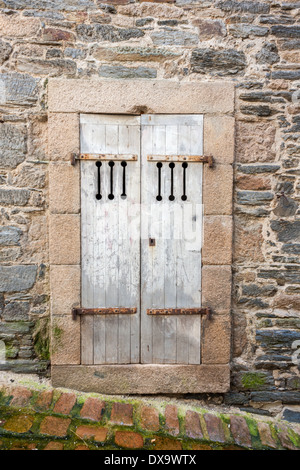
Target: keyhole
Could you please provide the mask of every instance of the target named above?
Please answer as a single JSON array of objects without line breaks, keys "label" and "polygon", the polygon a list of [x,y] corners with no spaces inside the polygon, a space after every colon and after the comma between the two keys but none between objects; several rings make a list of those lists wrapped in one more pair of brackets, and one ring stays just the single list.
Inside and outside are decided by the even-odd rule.
[{"label": "keyhole", "polygon": [[110,194],[108,196],[109,199],[112,200],[114,199],[113,188],[113,172],[114,162],[112,161],[109,162],[110,170]]},{"label": "keyhole", "polygon": [[161,191],[161,172],[162,164],[160,161],[158,164],[157,162],[158,174],[158,194],[156,198],[159,202],[160,201],[162,200]]},{"label": "keyhole", "polygon": [[123,188],[121,196],[122,199],[126,199],[127,195],[126,194],[126,168],[127,164],[124,160],[123,162],[122,160],[121,165],[123,168],[123,179],[122,184],[123,182]]},{"label": "keyhole", "polygon": [[188,163],[184,162],[182,165],[183,169],[183,194],[181,198],[184,202],[185,201],[187,200],[186,189],[186,168],[188,167]]},{"label": "keyhole", "polygon": [[169,200],[172,201],[174,201],[175,198],[174,193],[174,182],[173,178],[174,176],[173,174],[175,165],[173,162],[169,164],[169,166],[171,170],[171,195],[169,196]]},{"label": "keyhole", "polygon": [[96,162],[97,170],[97,190],[96,199],[99,200],[102,198],[101,191],[101,181],[100,172],[100,168],[102,165],[103,164],[99,161]]}]

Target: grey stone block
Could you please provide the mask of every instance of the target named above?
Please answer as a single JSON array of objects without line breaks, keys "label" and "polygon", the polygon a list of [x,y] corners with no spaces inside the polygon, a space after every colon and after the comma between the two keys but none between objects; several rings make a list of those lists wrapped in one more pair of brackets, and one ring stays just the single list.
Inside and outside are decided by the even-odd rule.
[{"label": "grey stone block", "polygon": [[280,61],[280,57],[278,54],[278,50],[276,44],[270,43],[265,43],[259,53],[256,54],[256,59],[258,63],[263,64],[269,64],[271,65]]},{"label": "grey stone block", "polygon": [[199,38],[197,34],[186,31],[174,30],[176,31],[170,30],[164,30],[162,31],[158,31],[151,34],[151,39],[155,45],[170,45],[189,46],[193,46],[199,44]]},{"label": "grey stone block", "polygon": [[112,78],[141,78],[156,78],[157,74],[156,69],[141,66],[139,67],[112,66],[107,65],[107,66],[104,65],[99,68],[99,75],[103,77]]},{"label": "grey stone block", "polygon": [[7,338],[7,335],[12,335],[13,338],[17,335],[21,335],[30,334],[31,330],[35,323],[31,322],[20,321],[16,321],[14,322],[1,322],[0,325],[0,338]]},{"label": "grey stone block", "polygon": [[265,191],[248,191],[244,190],[246,191],[238,191],[237,194],[237,201],[239,204],[252,205],[261,205],[266,204],[273,200],[274,196],[275,195],[271,192]]},{"label": "grey stone block", "polygon": [[272,221],[271,222],[271,227],[273,231],[277,232],[277,236],[279,241],[284,242],[288,242],[292,240],[295,241],[300,241],[300,221],[288,221],[282,220],[276,221],[278,220],[274,220]]},{"label": "grey stone block", "polygon": [[295,411],[290,409],[285,409],[283,413],[283,419],[286,420],[290,422],[299,423],[300,425],[300,413],[299,411]]},{"label": "grey stone block", "polygon": [[0,189],[0,204],[4,205],[8,205],[25,206],[27,203],[29,199],[30,195],[30,191],[26,189]]},{"label": "grey stone block", "polygon": [[244,114],[248,115],[252,115],[260,117],[266,117],[270,116],[275,113],[277,112],[268,106],[264,105],[254,106],[249,106],[251,105],[248,106],[241,106],[240,111]]},{"label": "grey stone block", "polygon": [[35,104],[38,98],[38,88],[39,80],[30,76],[26,74],[16,73],[4,73],[0,75],[0,104],[9,104],[30,105]]},{"label": "grey stone block", "polygon": [[293,270],[291,269],[287,270],[265,269],[266,270],[261,270],[257,275],[258,278],[269,279],[275,279],[280,285],[284,285],[285,283],[300,284],[300,273],[297,269]]},{"label": "grey stone block", "polygon": [[276,37],[285,38],[294,38],[299,39],[300,33],[300,26],[287,26],[277,25],[271,27],[271,34],[275,35]]},{"label": "grey stone block", "polygon": [[142,27],[153,22],[154,20],[153,18],[147,17],[149,18],[145,18],[137,19],[136,22],[136,26],[138,27]]},{"label": "grey stone block", "polygon": [[30,360],[20,359],[14,360],[8,360],[4,363],[0,365],[0,370],[7,371],[12,371],[16,373],[24,373],[22,374],[30,373],[34,373],[45,374],[49,365],[49,361],[40,361],[38,362]]},{"label": "grey stone block", "polygon": [[243,71],[246,66],[246,58],[244,53],[233,49],[213,50],[215,49],[196,49],[192,52],[191,61],[192,71],[198,73],[204,74],[210,72],[221,76],[226,75],[233,75]]},{"label": "grey stone block", "polygon": [[19,245],[19,242],[22,234],[22,230],[17,227],[11,226],[2,226],[4,227],[0,227],[0,245],[4,246]]},{"label": "grey stone block", "polygon": [[284,253],[300,255],[300,244],[292,243],[287,243],[289,244],[285,244],[282,246],[282,250]]},{"label": "grey stone block", "polygon": [[[7,122],[0,124],[0,168],[14,168],[24,161],[25,159],[27,148],[27,132],[25,124],[15,124]],[[1,96],[1,89],[0,94]]]},{"label": "grey stone block", "polygon": [[280,165],[266,164],[262,164],[260,165],[238,165],[238,170],[243,173],[246,174],[251,174],[270,173],[274,173],[280,169]]},{"label": "grey stone block", "polygon": [[45,11],[31,10],[27,10],[23,12],[23,16],[26,17],[34,17],[50,19],[55,20],[62,20],[64,19],[64,15],[60,13],[52,11]]},{"label": "grey stone block", "polygon": [[267,27],[263,27],[252,25],[242,24],[239,24],[235,25],[230,25],[229,28],[229,33],[235,37],[238,38],[244,38],[242,39],[248,38],[252,36],[262,37],[267,35],[269,33],[269,29]]},{"label": "grey stone block", "polygon": [[249,1],[243,1],[239,2],[231,0],[225,0],[227,1],[222,1],[218,3],[217,4],[217,8],[218,7],[222,10],[228,12],[237,12],[258,13],[268,13],[270,10],[270,6],[265,3],[261,2]]},{"label": "grey stone block", "polygon": [[[279,217],[289,217],[294,215],[297,211],[298,207],[298,203],[289,197],[282,194],[280,197],[277,205],[273,212]],[[300,238],[299,236],[299,240],[300,242]]]},{"label": "grey stone block", "polygon": [[257,330],[256,335],[256,340],[262,348],[280,349],[278,350],[286,349],[290,350],[293,342],[300,340],[300,331],[295,330],[291,330],[285,329],[287,330]]},{"label": "grey stone block", "polygon": [[274,80],[278,79],[287,80],[299,80],[300,78],[300,70],[281,70],[277,71],[272,71],[271,74],[271,78]]},{"label": "grey stone block", "polygon": [[113,42],[126,41],[132,38],[136,38],[143,37],[145,33],[141,30],[137,28],[119,28],[111,25],[93,24],[89,25],[85,24],[81,24],[77,26],[77,33],[80,40],[92,42],[99,40],[108,41]]},{"label": "grey stone block", "polygon": [[3,2],[7,8],[18,10],[27,9],[27,8],[39,10],[50,10],[73,11],[84,11],[87,9],[95,9],[96,7],[95,3],[91,0],[3,0]]},{"label": "grey stone block", "polygon": [[4,319],[5,320],[9,322],[14,321],[28,321],[28,315],[30,307],[30,306],[29,302],[9,302],[5,307],[2,315]]},{"label": "grey stone block", "polygon": [[0,292],[15,292],[24,291],[32,288],[35,282],[37,274],[37,266],[33,265],[20,265],[16,266],[0,266]]},{"label": "grey stone block", "polygon": [[104,11],[111,14],[116,14],[117,12],[116,8],[112,5],[105,3],[99,3],[98,1],[98,7]]},{"label": "grey stone block", "polygon": [[12,48],[9,43],[5,42],[2,40],[0,40],[0,65],[2,65],[9,57],[12,51]]},{"label": "grey stone block", "polygon": [[280,401],[283,403],[295,404],[299,404],[300,400],[300,392],[286,391],[278,392],[274,391],[267,391],[265,392],[252,392],[251,395],[251,401],[256,402],[269,402]]}]

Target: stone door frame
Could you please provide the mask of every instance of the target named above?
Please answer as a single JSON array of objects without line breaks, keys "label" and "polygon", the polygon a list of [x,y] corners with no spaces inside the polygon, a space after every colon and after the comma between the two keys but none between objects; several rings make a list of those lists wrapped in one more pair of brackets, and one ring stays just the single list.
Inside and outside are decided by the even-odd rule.
[{"label": "stone door frame", "polygon": [[[97,80],[49,79],[48,97],[49,199],[49,243],[51,310],[51,374],[53,386],[109,394],[204,393],[222,393],[228,391],[230,385],[232,254],[232,214],[234,143],[234,84],[227,82],[186,82],[134,80]],[[103,365],[91,366],[81,365],[80,352],[80,319],[74,320],[71,314],[72,307],[80,306],[80,282],[81,264],[80,241],[80,177],[79,164],[71,165],[71,154],[79,152],[79,113],[112,114],[142,114],[146,112],[164,114],[204,114],[204,155],[214,155],[216,164],[213,170],[204,163],[203,190],[204,216],[204,239],[202,251],[202,305],[212,307],[212,318],[203,318],[202,332],[201,365]]]}]

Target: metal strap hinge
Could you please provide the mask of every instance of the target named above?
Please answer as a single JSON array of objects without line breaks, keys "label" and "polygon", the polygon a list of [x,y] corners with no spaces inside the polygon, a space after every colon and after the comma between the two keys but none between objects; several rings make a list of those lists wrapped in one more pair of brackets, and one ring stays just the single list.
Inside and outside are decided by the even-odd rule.
[{"label": "metal strap hinge", "polygon": [[213,156],[211,155],[147,155],[147,160],[153,162],[175,162],[198,163],[208,163],[209,168],[213,168],[214,166],[215,161]]},{"label": "metal strap hinge", "polygon": [[72,316],[73,320],[76,320],[77,316],[80,315],[107,315],[122,314],[120,315],[129,314],[136,314],[137,312],[137,308],[128,308],[124,307],[118,308],[81,308],[77,307],[79,308],[73,308],[72,311]]},{"label": "metal strap hinge", "polygon": [[210,307],[202,307],[200,308],[165,308],[159,309],[155,308],[147,309],[147,315],[205,315],[209,318],[212,312]]},{"label": "metal strap hinge", "polygon": [[139,155],[135,154],[102,154],[72,153],[70,158],[72,166],[73,165],[75,165],[76,161],[81,160],[88,161],[86,160],[99,161],[137,161]]}]

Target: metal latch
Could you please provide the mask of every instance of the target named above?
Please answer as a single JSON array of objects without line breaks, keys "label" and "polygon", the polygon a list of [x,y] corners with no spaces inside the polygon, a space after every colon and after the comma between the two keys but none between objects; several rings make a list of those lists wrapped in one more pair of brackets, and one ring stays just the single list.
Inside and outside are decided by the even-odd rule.
[{"label": "metal latch", "polygon": [[156,243],[154,238],[149,238],[149,246],[155,246]]}]

